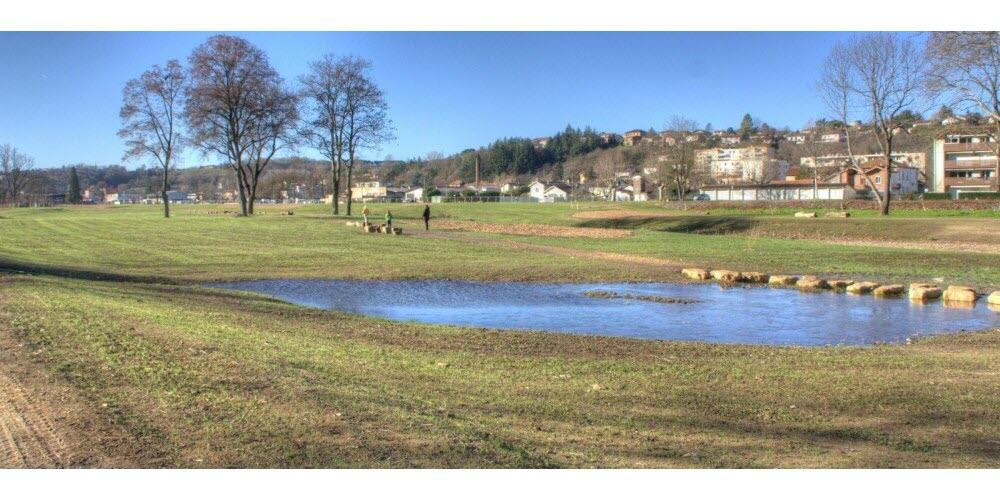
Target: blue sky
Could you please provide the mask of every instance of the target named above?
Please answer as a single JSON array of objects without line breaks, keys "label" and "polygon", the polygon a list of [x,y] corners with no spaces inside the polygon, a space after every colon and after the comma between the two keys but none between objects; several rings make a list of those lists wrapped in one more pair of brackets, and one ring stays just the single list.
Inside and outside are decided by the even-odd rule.
[{"label": "blue sky", "polygon": [[[568,124],[618,132],[633,128],[661,128],[672,114],[684,115],[719,128],[735,126],[746,111],[776,127],[796,127],[823,115],[823,107],[813,89],[824,56],[835,42],[850,35],[843,33],[589,33],[585,32],[479,33],[362,33],[260,32],[239,34],[268,52],[273,64],[290,83],[306,69],[308,62],[326,53],[361,55],[374,61],[373,77],[386,91],[399,139],[366,156],[378,160],[389,154],[400,160],[436,151],[448,154],[510,136],[534,137],[552,134]],[[211,33],[157,32],[153,33],[0,33],[0,143],[12,143],[45,167],[80,162],[102,164],[120,163],[123,145],[116,135],[122,85],[150,66],[174,58],[182,60]],[[184,167],[213,161],[188,153]]]}]

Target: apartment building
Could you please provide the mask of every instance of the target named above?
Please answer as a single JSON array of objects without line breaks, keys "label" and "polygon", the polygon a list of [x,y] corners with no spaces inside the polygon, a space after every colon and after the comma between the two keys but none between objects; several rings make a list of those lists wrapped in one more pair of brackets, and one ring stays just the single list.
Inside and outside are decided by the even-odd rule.
[{"label": "apartment building", "polygon": [[714,148],[698,150],[696,154],[696,164],[711,175],[716,181],[723,183],[749,182],[766,183],[775,179],[783,179],[788,171],[789,165],[787,161],[776,159],[776,149],[765,145],[756,145],[739,148]]},{"label": "apartment building", "polygon": [[928,184],[932,191],[953,193],[965,191],[997,191],[1000,172],[997,167],[996,139],[988,134],[947,134],[934,141],[932,151],[932,165],[928,177]]},{"label": "apartment building", "polygon": [[841,130],[835,130],[833,131],[826,131],[822,133],[818,136],[817,142],[824,143],[835,143],[846,142],[847,136],[845,131]]},{"label": "apartment building", "polygon": [[[832,154],[828,155],[805,157],[800,157],[800,167],[804,167],[810,169],[816,168],[827,169],[840,168],[846,165],[849,156],[845,154]],[[892,154],[892,162],[897,165],[904,165],[916,168],[925,178],[929,178],[930,174],[928,170],[926,156],[925,152],[896,152]],[[853,156],[855,165],[860,165],[868,162],[881,160],[882,156],[879,152],[871,154],[857,154]]]},{"label": "apartment building", "polygon": [[634,146],[639,144],[645,136],[647,132],[637,129],[636,129],[625,132],[623,135],[623,144],[630,146]]}]

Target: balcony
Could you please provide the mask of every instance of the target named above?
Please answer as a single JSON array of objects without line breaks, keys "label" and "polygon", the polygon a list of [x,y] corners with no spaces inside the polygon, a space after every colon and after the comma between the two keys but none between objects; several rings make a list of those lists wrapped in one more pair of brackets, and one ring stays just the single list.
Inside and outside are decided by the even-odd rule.
[{"label": "balcony", "polygon": [[994,152],[996,147],[996,143],[989,143],[982,142],[978,143],[944,143],[944,152],[948,153],[951,152]]},{"label": "balcony", "polygon": [[966,161],[948,160],[944,160],[944,168],[947,170],[951,169],[968,170],[992,170],[998,166],[994,160],[970,160]]},{"label": "balcony", "polygon": [[959,178],[945,177],[944,179],[945,189],[951,188],[972,187],[985,187],[989,190],[997,191],[998,187],[997,178]]}]

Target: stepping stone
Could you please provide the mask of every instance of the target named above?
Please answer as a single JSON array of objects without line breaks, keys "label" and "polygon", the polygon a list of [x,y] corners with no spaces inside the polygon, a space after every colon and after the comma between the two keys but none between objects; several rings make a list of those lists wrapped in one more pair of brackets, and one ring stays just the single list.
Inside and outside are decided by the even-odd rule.
[{"label": "stepping stone", "polygon": [[974,289],[970,287],[964,286],[950,285],[944,292],[943,299],[948,302],[959,302],[974,303],[977,299],[977,295]]},{"label": "stepping stone", "polygon": [[768,284],[776,286],[790,286],[796,284],[799,278],[797,276],[781,275],[774,275],[769,277]]},{"label": "stepping stone", "polygon": [[742,272],[742,277],[744,281],[752,283],[767,283],[769,279],[769,275],[763,273],[757,272]]},{"label": "stepping stone", "polygon": [[923,301],[936,299],[941,297],[942,291],[939,287],[925,283],[914,283],[910,285],[908,295],[911,300],[918,301]]},{"label": "stepping stone", "polygon": [[866,281],[861,282],[856,282],[846,287],[846,292],[848,293],[861,295],[866,294],[872,293],[879,285],[877,283]]},{"label": "stepping stone", "polygon": [[986,302],[990,305],[1000,306],[1000,291],[994,291],[989,295]]},{"label": "stepping stone", "polygon": [[719,281],[728,282],[737,282],[742,280],[742,274],[739,272],[728,270],[715,270],[711,271],[711,277]]},{"label": "stepping stone", "polygon": [[682,275],[686,278],[694,280],[708,280],[711,276],[708,270],[697,268],[686,268],[682,270]]},{"label": "stepping stone", "polygon": [[906,288],[902,285],[896,284],[892,284],[890,285],[886,285],[880,286],[876,288],[872,291],[873,295],[883,297],[899,296],[902,295]]},{"label": "stepping stone", "polygon": [[831,287],[837,289],[841,288],[845,288],[855,283],[853,280],[830,280],[828,283]]},{"label": "stepping stone", "polygon": [[808,275],[806,276],[801,276],[796,283],[796,288],[807,290],[815,290],[828,289],[830,286],[826,280],[813,276]]}]

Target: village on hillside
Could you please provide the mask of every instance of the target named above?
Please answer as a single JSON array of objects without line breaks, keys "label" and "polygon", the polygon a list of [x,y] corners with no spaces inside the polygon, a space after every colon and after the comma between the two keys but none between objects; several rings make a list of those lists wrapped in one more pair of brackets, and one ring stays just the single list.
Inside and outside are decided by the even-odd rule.
[{"label": "village on hillside", "polygon": [[[350,198],[358,202],[446,202],[450,201],[555,202],[574,200],[636,201],[689,199],[701,201],[778,201],[871,199],[875,190],[884,192],[885,162],[874,140],[871,128],[857,122],[847,125],[824,121],[797,131],[778,131],[749,119],[742,130],[630,130],[620,134],[598,133],[595,147],[586,153],[568,156],[558,166],[518,175],[487,175],[485,164],[491,150],[470,150],[452,157],[403,162],[390,160],[366,163],[351,187]],[[944,107],[931,119],[917,119],[894,130],[898,145],[892,155],[891,193],[895,197],[975,197],[977,192],[997,192],[1000,175],[997,165],[996,142],[982,126],[993,121],[973,114],[958,117]],[[259,203],[319,204],[332,202],[326,163],[295,158],[277,162],[263,180]],[[84,204],[155,204],[163,202],[155,186],[143,187],[142,171],[81,166],[73,168],[81,178],[81,197]],[[168,196],[171,203],[212,203],[236,201],[238,195],[224,166],[179,170]],[[33,206],[65,203],[64,168],[49,170],[49,181],[25,197]],[[531,147],[539,152],[550,146],[551,137],[531,139]],[[448,164],[459,162],[468,157],[471,168],[448,172]],[[419,167],[433,171],[436,164],[442,173],[420,180]]]}]

